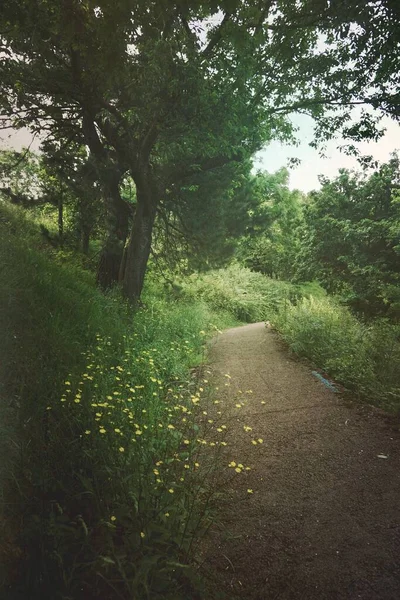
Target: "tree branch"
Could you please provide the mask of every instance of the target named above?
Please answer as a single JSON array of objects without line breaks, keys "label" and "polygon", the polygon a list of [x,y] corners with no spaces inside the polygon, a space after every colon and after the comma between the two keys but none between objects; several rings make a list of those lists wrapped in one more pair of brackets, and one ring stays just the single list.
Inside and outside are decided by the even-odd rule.
[{"label": "tree branch", "polygon": [[229,20],[230,20],[232,13],[227,12],[219,26],[214,33],[205,49],[200,53],[206,58],[208,58],[216,45],[218,44],[222,37],[223,30]]}]

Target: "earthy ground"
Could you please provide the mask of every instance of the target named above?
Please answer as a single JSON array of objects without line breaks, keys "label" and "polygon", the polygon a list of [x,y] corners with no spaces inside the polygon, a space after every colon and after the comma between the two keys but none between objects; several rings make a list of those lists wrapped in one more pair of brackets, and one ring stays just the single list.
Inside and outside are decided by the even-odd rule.
[{"label": "earthy ground", "polygon": [[[292,358],[276,334],[260,323],[226,331],[213,343],[210,359],[221,395],[221,410],[229,422],[225,462],[234,461],[253,468],[236,475],[229,487],[227,504],[221,507],[222,523],[211,531],[205,547],[203,567],[216,574],[219,587],[224,589],[228,598],[242,598],[248,600],[323,600],[327,599],[400,600],[400,436],[398,420],[375,409],[353,404],[330,391],[311,374],[311,369]],[[243,400],[245,404],[241,409],[234,406]],[[259,438],[264,442],[253,445],[252,441]],[[244,431],[243,426],[252,427],[252,431]]]}]

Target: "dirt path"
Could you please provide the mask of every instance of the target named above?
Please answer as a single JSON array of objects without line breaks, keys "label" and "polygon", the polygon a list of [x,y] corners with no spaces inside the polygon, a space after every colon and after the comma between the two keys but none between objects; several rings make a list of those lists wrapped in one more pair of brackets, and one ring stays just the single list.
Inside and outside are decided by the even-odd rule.
[{"label": "dirt path", "polygon": [[[221,511],[224,515],[222,525],[211,532],[205,562],[215,572],[230,598],[239,597],[248,600],[323,600],[327,599],[400,600],[400,442],[399,423],[376,410],[346,403],[312,375],[309,368],[291,358],[276,334],[260,323],[225,331],[210,348],[215,380],[223,392],[222,411],[232,417],[226,450],[226,459],[252,466],[251,471],[243,472],[234,478],[229,490],[229,502]],[[246,398],[245,407],[235,408],[240,398]],[[264,442],[254,445],[251,440],[259,438]],[[252,431],[244,431],[243,426],[252,427]]]}]

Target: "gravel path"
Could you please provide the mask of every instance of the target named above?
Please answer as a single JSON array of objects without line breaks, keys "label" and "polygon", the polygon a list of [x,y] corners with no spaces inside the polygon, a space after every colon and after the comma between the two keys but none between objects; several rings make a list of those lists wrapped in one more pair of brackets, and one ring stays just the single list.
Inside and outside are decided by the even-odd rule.
[{"label": "gravel path", "polygon": [[[311,374],[310,368],[293,359],[276,334],[260,323],[229,330],[218,337],[209,352],[215,380],[221,393],[221,409],[230,421],[225,458],[252,466],[251,471],[243,472],[233,479],[229,487],[227,503],[221,506],[222,523],[210,532],[205,551],[205,567],[216,574],[219,587],[223,587],[229,598],[239,597],[248,600],[323,600],[327,599],[400,600],[400,436],[398,420],[375,409],[353,404],[330,391]],[[246,402],[242,408],[236,409],[237,400]],[[254,446],[252,439],[264,440]]]}]

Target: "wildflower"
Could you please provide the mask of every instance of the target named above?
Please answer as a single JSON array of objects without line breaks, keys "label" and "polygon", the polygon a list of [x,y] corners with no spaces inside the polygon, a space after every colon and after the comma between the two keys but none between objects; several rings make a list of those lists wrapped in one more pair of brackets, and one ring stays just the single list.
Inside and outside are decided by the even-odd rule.
[{"label": "wildflower", "polygon": [[222,431],[223,433],[223,429],[219,427],[218,429],[217,427],[217,432],[221,433]]},{"label": "wildflower", "polygon": [[175,429],[174,425],[170,424],[168,425],[168,429],[172,429],[171,430]]},{"label": "wildflower", "polygon": [[114,522],[116,521],[116,518],[113,514],[110,518],[111,521]]},{"label": "wildflower", "polygon": [[168,491],[169,493],[173,494],[174,493],[174,489],[173,488],[169,488]]},{"label": "wildflower", "polygon": [[141,532],[140,535],[142,539],[145,538],[145,533],[143,532]]},{"label": "wildflower", "polygon": [[159,473],[158,469],[153,469],[153,473],[158,476],[159,474]]},{"label": "wildflower", "polygon": [[245,432],[249,432],[252,431],[252,428],[249,426],[244,425],[243,428]]},{"label": "wildflower", "polygon": [[142,435],[143,432],[139,429],[138,428],[135,432],[136,435]]},{"label": "wildflower", "polygon": [[169,517],[170,515],[169,511],[168,513],[167,511],[164,515],[165,517]]},{"label": "wildflower", "polygon": [[251,489],[247,489],[247,491],[249,494],[253,494],[253,490]]},{"label": "wildflower", "polygon": [[85,430],[85,434],[88,435],[92,432],[89,430]]},{"label": "wildflower", "polygon": [[223,446],[227,446],[227,443],[224,441],[223,441],[219,443]]},{"label": "wildflower", "polygon": [[99,431],[101,434],[105,434],[106,432],[106,431],[102,426],[99,430]]},{"label": "wildflower", "polygon": [[258,438],[258,440],[257,440],[259,444],[262,444],[263,443],[263,439],[262,438]]},{"label": "wildflower", "polygon": [[198,468],[200,465],[197,461],[196,463],[195,461],[194,466]]},{"label": "wildflower", "polygon": [[121,430],[119,428],[115,428],[114,431],[117,433],[121,433]]},{"label": "wildflower", "polygon": [[236,467],[236,462],[232,461],[231,461],[228,466],[231,467]]},{"label": "wildflower", "polygon": [[184,467],[186,469],[190,469],[190,466],[187,464],[185,464]]},{"label": "wildflower", "polygon": [[229,379],[231,379],[231,376],[229,374],[225,374],[225,378],[226,377]]},{"label": "wildflower", "polygon": [[187,445],[189,445],[190,444],[190,440],[184,440],[184,444]]},{"label": "wildflower", "polygon": [[213,419],[208,419],[208,423],[212,424],[214,422]]},{"label": "wildflower", "polygon": [[235,405],[236,408],[240,408],[243,406],[239,403],[238,403],[236,404]]},{"label": "wildflower", "polygon": [[67,386],[71,386],[71,385],[70,381],[66,381],[63,383]]},{"label": "wildflower", "polygon": [[256,440],[252,440],[252,444],[255,445],[257,445],[257,441]]},{"label": "wildflower", "polygon": [[125,452],[125,448],[121,446],[120,448],[119,446],[119,450],[121,453]]},{"label": "wildflower", "polygon": [[267,403],[265,401],[261,401],[261,404],[264,405]]}]

